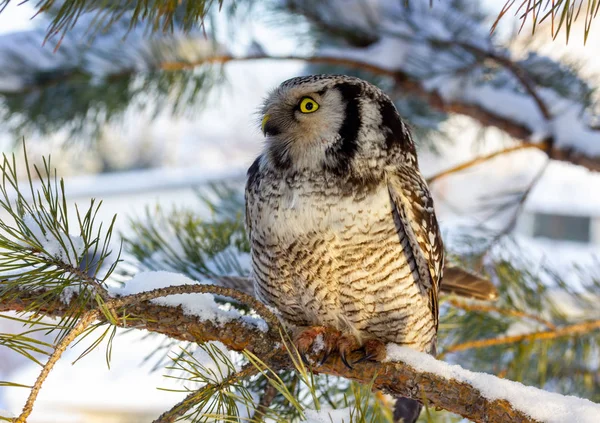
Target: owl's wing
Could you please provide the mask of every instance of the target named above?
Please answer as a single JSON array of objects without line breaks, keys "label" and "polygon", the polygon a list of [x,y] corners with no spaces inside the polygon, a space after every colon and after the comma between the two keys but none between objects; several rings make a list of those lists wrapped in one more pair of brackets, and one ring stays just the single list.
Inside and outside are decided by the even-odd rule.
[{"label": "owl's wing", "polygon": [[444,259],[444,253],[443,244],[433,206],[433,201],[426,183],[418,172],[406,166],[400,166],[392,173],[388,175],[388,188],[393,206],[395,219],[398,225],[401,225],[408,238],[416,263],[422,285],[429,297],[431,310],[433,314],[436,327],[438,322],[438,294],[443,271]]},{"label": "owl's wing", "polygon": [[260,175],[260,169],[259,165],[260,161],[260,155],[253,163],[248,170],[247,175],[247,179],[245,189],[245,225],[248,238],[251,244],[252,242],[252,237],[251,233],[252,229],[251,222],[252,224],[252,217],[250,212],[251,208],[251,203],[255,201],[255,193],[254,193],[256,185],[259,181]]}]

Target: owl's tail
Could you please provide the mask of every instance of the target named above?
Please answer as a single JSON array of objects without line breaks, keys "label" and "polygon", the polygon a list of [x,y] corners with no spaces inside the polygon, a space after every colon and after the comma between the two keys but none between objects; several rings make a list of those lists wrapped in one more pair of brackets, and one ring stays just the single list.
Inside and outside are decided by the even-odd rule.
[{"label": "owl's tail", "polygon": [[423,407],[418,401],[403,397],[401,397],[396,399],[393,416],[395,423],[415,423],[419,416]]},{"label": "owl's tail", "polygon": [[481,300],[495,300],[498,296],[498,291],[492,282],[480,276],[465,269],[455,266],[445,265],[443,272],[443,277],[441,285],[441,292],[448,294],[454,294],[459,296]]}]

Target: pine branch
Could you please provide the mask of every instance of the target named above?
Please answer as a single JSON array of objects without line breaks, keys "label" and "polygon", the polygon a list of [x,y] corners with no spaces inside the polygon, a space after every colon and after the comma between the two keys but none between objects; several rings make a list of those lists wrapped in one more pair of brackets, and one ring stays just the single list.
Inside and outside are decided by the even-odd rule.
[{"label": "pine branch", "polygon": [[[393,78],[396,84],[396,88],[406,95],[414,95],[425,101],[430,107],[449,114],[455,113],[468,116],[478,121],[481,125],[497,127],[517,139],[524,145],[532,145],[536,148],[544,150],[551,159],[568,162],[585,167],[593,171],[600,171],[600,156],[582,151],[577,150],[571,146],[556,145],[552,138],[547,138],[540,142],[532,141],[533,132],[521,123],[497,114],[493,110],[489,110],[467,101],[444,99],[439,89],[432,89],[426,86],[425,82],[414,77],[401,70],[381,67],[361,60],[332,56],[272,56],[266,55],[240,56],[222,55],[203,58],[198,61],[163,61],[155,65],[158,69],[169,72],[174,72],[193,69],[204,65],[215,64],[226,64],[230,62],[266,60],[274,60],[287,61],[297,60],[309,63],[318,63],[358,69],[379,75]],[[45,84],[51,85],[63,82],[74,76],[68,74],[57,74],[46,80]],[[122,78],[129,79],[134,73],[134,69],[129,69],[110,76],[110,80],[114,82]],[[600,141],[600,131],[590,127],[590,131],[597,132]]]},{"label": "pine branch", "polygon": [[[366,384],[373,382],[373,388],[383,390],[395,396],[405,396],[419,400],[426,398],[429,405],[443,408],[461,415],[476,422],[493,421],[532,422],[536,421],[524,412],[514,408],[506,399],[488,399],[481,390],[463,381],[445,377],[435,373],[416,369],[414,364],[365,362],[355,365],[353,369],[346,368],[339,357],[333,357],[323,365],[312,367],[313,371],[342,377]],[[211,321],[200,321],[195,317],[184,314],[180,308],[159,306],[146,301],[135,303],[135,295],[114,300],[116,305],[120,305],[125,298],[134,305],[123,304],[123,309],[115,309],[116,315],[127,316],[114,322],[119,326],[142,328],[155,332],[165,334],[173,338],[195,342],[204,342],[210,340],[219,340],[229,348],[238,351],[249,350],[275,370],[294,369],[288,353],[282,345],[276,328],[271,327],[267,333],[235,322],[229,322],[220,326]],[[0,303],[0,311],[19,311],[27,309],[29,303],[35,301],[36,294],[29,291],[23,291],[22,295],[8,302]],[[50,316],[56,316],[67,312],[69,306],[58,300],[46,304],[38,312]],[[600,327],[600,321],[562,328],[562,332],[572,333],[576,330],[581,331]],[[105,319],[104,314],[98,313],[99,320]],[[357,353],[350,361],[355,361],[360,357]],[[148,299],[144,294],[137,299]],[[545,336],[555,336],[549,332]],[[217,288],[214,293],[221,293]]]},{"label": "pine branch", "polygon": [[547,121],[551,120],[552,116],[547,106],[538,93],[534,82],[530,77],[524,68],[507,57],[493,51],[483,49],[475,45],[464,42],[454,40],[448,41],[446,40],[432,39],[431,44],[435,46],[442,46],[448,48],[459,47],[473,54],[478,57],[480,61],[488,59],[509,71],[521,85],[524,90],[533,100],[537,106],[541,114]]},{"label": "pine branch", "polygon": [[[59,41],[75,26],[82,15],[92,12],[95,23],[90,32],[107,31],[122,19],[123,15],[128,15],[127,26],[132,29],[141,24],[147,24],[151,31],[167,33],[173,32],[175,27],[180,27],[186,31],[195,28],[203,28],[205,19],[212,8],[222,9],[223,0],[199,0],[174,2],[170,0],[137,1],[133,0],[98,2],[90,0],[65,0],[58,2],[54,0],[43,0],[36,3],[37,14],[44,13],[51,16],[51,20],[46,36],[46,40],[52,39],[58,35]],[[0,5],[0,14],[11,1],[12,0],[1,0]]]},{"label": "pine branch", "polygon": [[[550,31],[553,38],[557,37],[563,27],[566,37],[566,42],[568,43],[572,29],[572,25],[582,16],[584,16],[584,24],[583,28],[584,44],[586,43],[591,27],[592,21],[596,18],[600,6],[599,2],[591,0],[523,0],[519,3],[515,0],[507,0],[497,17],[491,28],[491,33],[495,30],[501,19],[510,11],[514,9],[514,15],[518,17],[521,21],[521,25],[519,31],[521,31],[528,22],[531,26],[532,33],[536,31],[538,25],[549,19],[551,22]],[[585,12],[581,14],[584,4],[586,5]]]},{"label": "pine branch", "polygon": [[[44,0],[36,4],[38,12],[50,12],[52,19],[47,34],[47,39],[59,34],[63,36],[76,25],[80,16],[87,12],[95,13],[96,29],[106,31],[120,19],[123,14],[129,12],[131,16],[128,21],[128,26],[132,28],[146,21],[153,32],[171,32],[178,24],[186,30],[196,27],[200,28],[204,26],[204,21],[211,9],[216,8],[220,11],[224,4],[223,0],[199,0],[180,2],[173,2],[169,0],[155,0],[151,2],[130,0],[105,2],[101,4],[88,0],[64,0],[57,6],[53,0]],[[549,19],[551,23],[551,36],[556,39],[563,26],[568,43],[573,23],[580,17],[584,17],[583,35],[586,43],[593,19],[597,16],[600,5],[597,1],[569,0],[521,0],[520,4],[513,0],[507,0],[497,16],[489,32],[494,32],[500,20],[504,18],[508,12],[514,10],[514,15],[520,17],[522,30],[526,23],[531,23],[531,29],[534,33],[538,25]],[[0,14],[11,1],[12,0],[2,0],[0,4]],[[348,28],[348,32],[355,36],[353,28]],[[330,25],[326,20],[321,19],[323,25]],[[295,2],[290,2],[293,7]]]},{"label": "pine branch", "polygon": [[212,391],[221,387],[231,385],[240,380],[254,375],[258,373],[258,369],[254,366],[246,365],[243,369],[229,376],[218,384],[217,388],[213,384],[208,384],[196,391],[191,393],[169,410],[159,416],[153,423],[173,423],[178,419],[183,417],[189,410],[197,405],[201,401],[212,394]]}]

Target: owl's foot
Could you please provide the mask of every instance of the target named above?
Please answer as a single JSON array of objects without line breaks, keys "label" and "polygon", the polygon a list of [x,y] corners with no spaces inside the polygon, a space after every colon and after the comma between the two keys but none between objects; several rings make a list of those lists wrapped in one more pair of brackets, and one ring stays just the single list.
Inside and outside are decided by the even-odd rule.
[{"label": "owl's foot", "polygon": [[311,365],[307,357],[311,357],[320,365],[324,364],[331,354],[337,351],[342,361],[349,369],[353,369],[348,358],[352,353],[362,351],[362,357],[352,362],[352,364],[357,364],[364,361],[382,361],[386,356],[386,348],[384,343],[375,339],[368,339],[361,345],[355,336],[348,334],[343,334],[334,328],[321,326],[316,326],[303,329],[295,336],[294,342],[302,360],[307,365]]},{"label": "owl's foot", "polygon": [[362,346],[361,346],[356,338],[351,335],[342,335],[338,342],[338,349],[341,360],[348,368],[353,369],[347,358],[350,354],[356,351],[361,351],[364,355],[360,358],[351,364],[357,364],[364,361],[382,361],[387,356],[385,344],[379,340],[373,339],[369,339],[364,342]]},{"label": "owl's foot", "polygon": [[296,335],[294,342],[303,361],[308,365],[310,365],[307,358],[307,354],[318,359],[319,364],[323,364],[327,360],[331,353],[337,349],[338,341],[342,333],[334,328],[319,326],[314,326],[303,330]]},{"label": "owl's foot", "polygon": [[364,352],[364,356],[353,363],[356,364],[367,360],[372,361],[381,362],[386,358],[387,354],[386,348],[385,344],[381,341],[374,339],[370,339],[364,342],[363,348]]}]

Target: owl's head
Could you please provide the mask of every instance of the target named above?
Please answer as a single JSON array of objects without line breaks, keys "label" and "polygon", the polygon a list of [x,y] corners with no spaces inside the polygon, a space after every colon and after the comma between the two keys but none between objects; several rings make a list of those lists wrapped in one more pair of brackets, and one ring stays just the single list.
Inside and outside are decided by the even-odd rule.
[{"label": "owl's head", "polygon": [[385,93],[375,86],[358,78],[341,75],[314,75],[287,80],[269,94],[262,109],[262,130],[266,138],[264,158],[274,167],[281,170],[307,170],[316,171],[325,170],[342,175],[352,173],[366,173],[400,160],[416,165],[415,149],[408,128],[402,121],[393,103]]}]

